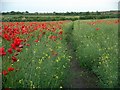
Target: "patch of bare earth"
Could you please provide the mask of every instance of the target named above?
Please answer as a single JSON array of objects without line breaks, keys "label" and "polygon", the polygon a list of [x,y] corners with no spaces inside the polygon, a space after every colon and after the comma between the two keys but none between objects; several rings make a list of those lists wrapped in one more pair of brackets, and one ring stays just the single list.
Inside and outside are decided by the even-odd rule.
[{"label": "patch of bare earth", "polygon": [[72,43],[68,43],[68,50],[70,50],[72,57],[71,61],[70,65],[71,63],[70,68],[70,74],[69,85],[66,86],[69,88],[98,88],[98,84],[97,86],[98,83],[98,80],[95,74],[92,72],[84,68],[80,67],[79,62],[76,58],[76,56],[71,44]]}]

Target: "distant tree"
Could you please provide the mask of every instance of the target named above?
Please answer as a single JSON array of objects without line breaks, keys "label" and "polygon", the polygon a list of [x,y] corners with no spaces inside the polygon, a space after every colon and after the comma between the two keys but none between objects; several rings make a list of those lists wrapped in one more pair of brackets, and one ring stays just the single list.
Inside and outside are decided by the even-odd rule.
[{"label": "distant tree", "polygon": [[38,12],[35,12],[35,15],[38,15]]},{"label": "distant tree", "polygon": [[68,12],[66,12],[66,15],[70,15],[70,13]]},{"label": "distant tree", "polygon": [[53,14],[56,14],[56,12],[53,12]]},{"label": "distant tree", "polygon": [[72,15],[73,15],[76,13],[74,12],[69,13]]},{"label": "distant tree", "polygon": [[29,14],[29,12],[27,11],[24,13]]},{"label": "distant tree", "polygon": [[11,11],[10,14],[17,14],[13,11]]},{"label": "distant tree", "polygon": [[90,15],[90,14],[89,10],[87,13],[86,11],[86,15]]},{"label": "distant tree", "polygon": [[98,15],[102,14],[100,12],[96,11],[96,14]]},{"label": "distant tree", "polygon": [[95,15],[94,14],[93,10],[92,12],[90,12],[91,15]]}]

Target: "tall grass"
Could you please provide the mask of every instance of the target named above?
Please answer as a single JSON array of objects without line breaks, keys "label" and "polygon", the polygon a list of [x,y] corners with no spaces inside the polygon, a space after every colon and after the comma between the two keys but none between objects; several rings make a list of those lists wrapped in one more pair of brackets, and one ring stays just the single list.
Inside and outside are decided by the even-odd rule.
[{"label": "tall grass", "polygon": [[118,24],[116,24],[116,20],[101,20],[97,21],[76,21],[74,22],[74,26],[73,35],[71,36],[73,40],[73,46],[76,51],[76,55],[79,61],[80,66],[85,67],[90,70],[91,70],[98,76],[99,80],[100,84],[99,82],[100,87],[110,88],[117,87],[118,81]]}]

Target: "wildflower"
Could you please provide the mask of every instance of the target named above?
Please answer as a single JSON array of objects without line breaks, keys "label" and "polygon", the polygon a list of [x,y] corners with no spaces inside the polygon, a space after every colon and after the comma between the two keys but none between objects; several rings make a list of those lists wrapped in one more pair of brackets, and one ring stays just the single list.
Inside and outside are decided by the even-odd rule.
[{"label": "wildflower", "polygon": [[0,56],[5,56],[6,54],[5,50],[4,52],[4,47],[1,47],[0,50]]},{"label": "wildflower", "polygon": [[63,88],[61,85],[60,88]]},{"label": "wildflower", "polygon": [[5,77],[8,73],[6,70],[3,70],[2,73]]},{"label": "wildflower", "polygon": [[12,48],[9,48],[8,50],[9,54],[12,54]]},{"label": "wildflower", "polygon": [[62,40],[62,38],[59,39]]},{"label": "wildflower", "polygon": [[16,49],[16,45],[13,43],[12,42],[11,47],[12,49]]},{"label": "wildflower", "polygon": [[96,30],[100,30],[100,28],[96,28]]},{"label": "wildflower", "polygon": [[14,68],[13,67],[9,67],[8,70],[9,71],[14,71]]},{"label": "wildflower", "polygon": [[35,42],[39,42],[39,40],[35,40]]},{"label": "wildflower", "polygon": [[10,38],[8,34],[4,34],[3,37],[5,39],[8,41],[10,41]]},{"label": "wildflower", "polygon": [[59,33],[61,36],[63,33],[62,29]]},{"label": "wildflower", "polygon": [[26,44],[26,46],[30,46],[30,44]]},{"label": "wildflower", "polygon": [[15,46],[19,46],[21,44],[22,40],[19,38],[15,38],[14,40],[14,44]]},{"label": "wildflower", "polygon": [[14,62],[18,61],[16,60],[18,59],[14,56],[12,56],[13,63]]},{"label": "wildflower", "polygon": [[54,35],[50,36],[49,35],[49,39],[51,39],[55,41],[57,38],[57,36],[52,36]]}]

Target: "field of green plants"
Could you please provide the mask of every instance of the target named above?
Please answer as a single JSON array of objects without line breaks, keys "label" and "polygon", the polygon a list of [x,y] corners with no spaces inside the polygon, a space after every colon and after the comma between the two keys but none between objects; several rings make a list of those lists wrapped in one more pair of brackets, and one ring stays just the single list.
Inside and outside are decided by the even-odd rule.
[{"label": "field of green plants", "polygon": [[86,67],[86,68],[91,70],[98,76],[100,84],[100,86],[105,87],[110,87],[108,88],[116,87],[116,86],[118,83],[118,25],[119,21],[113,20],[98,20],[96,21],[78,21],[74,22],[74,29],[72,33],[73,46],[76,51],[76,54],[79,61],[80,66]]},{"label": "field of green plants", "polygon": [[69,21],[65,21],[37,22],[2,22],[2,27],[0,27],[0,43],[1,47],[0,50],[0,54],[2,58],[2,66],[1,70],[2,80],[2,87],[5,88],[65,88],[69,81],[70,69],[70,63],[72,59],[71,60],[72,57],[67,47],[67,43],[71,41],[73,49],[76,53],[76,57],[79,62],[80,66],[85,68],[94,73],[97,77],[99,81],[99,87],[104,88],[113,88],[118,87],[118,81],[119,83],[118,76],[118,24],[120,24],[120,21],[116,19],[106,19],[102,20],[87,20]]}]

